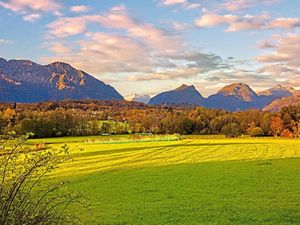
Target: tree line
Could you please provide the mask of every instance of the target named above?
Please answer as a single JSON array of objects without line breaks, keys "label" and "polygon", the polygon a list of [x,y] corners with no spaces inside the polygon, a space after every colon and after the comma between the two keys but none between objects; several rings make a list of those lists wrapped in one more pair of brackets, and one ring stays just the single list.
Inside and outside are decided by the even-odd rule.
[{"label": "tree line", "polygon": [[219,134],[223,134],[229,137],[236,137],[241,135],[260,136],[279,136],[291,138],[295,138],[300,136],[300,106],[291,106],[282,108],[280,112],[268,112],[257,110],[251,110],[235,112],[230,112],[223,110],[208,109],[200,107],[181,107],[159,106],[149,106],[140,103],[95,101],[89,100],[85,101],[81,100],[79,101],[49,102],[34,104],[0,104],[0,134],[6,134],[13,131],[20,135],[30,132],[34,133],[36,137],[80,136],[90,135],[109,134],[149,133],[158,134],[198,134],[202,135]]}]

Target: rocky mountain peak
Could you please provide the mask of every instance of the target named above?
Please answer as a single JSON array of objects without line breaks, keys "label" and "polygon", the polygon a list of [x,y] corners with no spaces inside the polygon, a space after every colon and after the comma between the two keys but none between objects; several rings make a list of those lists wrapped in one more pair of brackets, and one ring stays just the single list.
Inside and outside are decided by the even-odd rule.
[{"label": "rocky mountain peak", "polygon": [[220,90],[219,90],[217,94],[225,96],[231,96],[236,97],[244,101],[250,101],[254,100],[257,96],[257,95],[247,84],[241,83],[233,83],[235,84],[231,84],[224,87]]}]

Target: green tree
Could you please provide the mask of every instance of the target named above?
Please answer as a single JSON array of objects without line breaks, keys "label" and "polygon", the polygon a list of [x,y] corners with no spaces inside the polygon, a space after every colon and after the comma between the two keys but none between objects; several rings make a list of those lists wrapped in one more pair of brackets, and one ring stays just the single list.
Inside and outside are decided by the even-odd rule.
[{"label": "green tree", "polygon": [[224,125],[222,128],[222,133],[226,135],[226,137],[237,137],[241,136],[242,132],[241,131],[241,126],[237,123],[231,123]]}]

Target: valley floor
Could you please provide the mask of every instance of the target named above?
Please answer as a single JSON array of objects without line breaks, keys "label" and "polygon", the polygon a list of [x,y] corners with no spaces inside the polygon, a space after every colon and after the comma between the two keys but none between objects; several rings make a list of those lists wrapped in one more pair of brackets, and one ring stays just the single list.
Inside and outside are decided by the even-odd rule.
[{"label": "valley floor", "polygon": [[[84,193],[90,200],[94,208],[93,216],[84,213],[78,212],[84,219],[85,223],[92,224],[123,225],[127,224],[140,225],[167,224],[171,225],[196,224],[300,224],[300,140],[279,139],[271,138],[246,138],[228,139],[220,137],[187,136],[182,140],[159,140],[133,143],[124,141],[124,137],[128,138],[131,136],[119,136],[121,142],[116,141],[112,143],[105,141],[108,137],[98,137],[58,138],[39,140],[30,140],[32,144],[44,141],[49,145],[58,147],[66,143],[73,149],[75,161],[64,164],[54,175],[58,179],[66,176],[71,182],[66,188]],[[84,151],[77,151],[80,147]]]}]

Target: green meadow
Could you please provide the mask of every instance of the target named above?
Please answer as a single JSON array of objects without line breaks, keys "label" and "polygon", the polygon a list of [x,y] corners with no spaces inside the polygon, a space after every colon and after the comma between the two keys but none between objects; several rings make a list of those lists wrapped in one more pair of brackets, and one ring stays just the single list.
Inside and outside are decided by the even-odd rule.
[{"label": "green meadow", "polygon": [[130,135],[125,136],[101,136],[40,139],[30,140],[30,144],[45,142],[47,146],[59,147],[66,143],[70,147],[73,154],[74,160],[64,164],[53,174],[53,179],[67,179],[71,182],[66,186],[68,190],[82,192],[90,201],[94,209],[91,215],[75,208],[74,211],[81,216],[86,224],[123,225],[156,225],[213,224],[217,225],[248,224],[300,224],[300,140],[268,138],[241,138],[229,139],[218,136],[187,136],[183,138],[176,136],[158,136],[136,139]]}]

